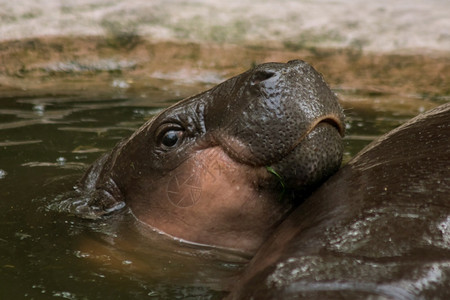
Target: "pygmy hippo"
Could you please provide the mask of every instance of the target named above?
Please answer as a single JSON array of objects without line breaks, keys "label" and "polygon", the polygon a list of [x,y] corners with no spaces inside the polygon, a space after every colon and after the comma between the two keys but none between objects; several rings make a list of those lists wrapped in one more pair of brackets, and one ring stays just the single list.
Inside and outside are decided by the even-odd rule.
[{"label": "pygmy hippo", "polygon": [[76,212],[87,218],[95,218],[128,207],[139,221],[168,235],[195,243],[230,248],[254,253],[284,217],[316,187],[339,168],[343,154],[342,139],[344,132],[344,115],[336,97],[324,81],[321,75],[305,62],[296,60],[285,63],[265,63],[230,79],[207,91],[179,102],[163,111],[145,124],[130,137],[119,143],[112,151],[93,164],[82,179],[77,188],[82,197],[76,204]]}]

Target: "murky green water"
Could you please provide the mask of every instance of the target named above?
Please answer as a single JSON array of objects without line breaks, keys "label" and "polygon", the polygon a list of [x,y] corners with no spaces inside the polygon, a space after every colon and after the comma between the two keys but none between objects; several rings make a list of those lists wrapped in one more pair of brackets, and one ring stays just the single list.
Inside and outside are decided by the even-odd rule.
[{"label": "murky green water", "polygon": [[[150,117],[178,99],[161,91],[146,99],[112,95],[101,98],[79,97],[36,97],[0,98],[0,299],[141,299],[158,298],[203,299],[220,298],[225,294],[219,290],[244,266],[246,258],[236,253],[228,253],[218,250],[192,246],[165,239],[136,225],[127,213],[100,221],[87,221],[53,211],[49,207],[68,196],[72,187],[83,172],[100,154],[109,150],[121,139],[129,135]],[[430,100],[414,96],[390,95],[347,90],[337,91],[343,101],[348,119],[345,157],[346,161],[376,137],[399,125],[419,113],[448,100]]]}]

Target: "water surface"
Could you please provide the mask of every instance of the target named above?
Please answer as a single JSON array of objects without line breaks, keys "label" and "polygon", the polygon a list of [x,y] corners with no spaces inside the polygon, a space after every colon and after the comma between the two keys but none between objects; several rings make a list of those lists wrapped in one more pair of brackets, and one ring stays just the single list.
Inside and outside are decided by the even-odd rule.
[{"label": "water surface", "polygon": [[[0,99],[0,299],[129,299],[167,298],[176,299],[209,299],[220,298],[225,294],[221,290],[245,264],[248,258],[241,254],[192,245],[167,239],[139,225],[127,212],[99,221],[86,221],[51,209],[55,204],[68,197],[73,186],[92,162],[162,109],[179,100],[172,91],[158,90],[158,87],[146,87],[152,90],[151,96],[140,98],[114,92],[102,96],[14,97]],[[344,163],[375,138],[403,123],[410,118],[447,100],[426,99],[412,95],[387,94],[348,89],[336,91],[342,100],[347,116],[347,132]]]}]

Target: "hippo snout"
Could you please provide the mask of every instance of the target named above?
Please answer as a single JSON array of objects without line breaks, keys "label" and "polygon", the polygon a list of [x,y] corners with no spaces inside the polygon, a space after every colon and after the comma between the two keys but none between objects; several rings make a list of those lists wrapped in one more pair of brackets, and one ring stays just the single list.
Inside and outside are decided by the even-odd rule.
[{"label": "hippo snout", "polygon": [[220,135],[221,141],[228,153],[237,160],[244,163],[258,166],[269,166],[281,176],[289,188],[300,191],[305,191],[318,184],[339,168],[343,153],[342,138],[344,134],[344,115],[337,98],[324,81],[321,75],[310,65],[300,60],[294,60],[285,64],[277,63],[270,63],[261,65],[250,71],[247,77],[247,84],[243,83],[236,100],[230,113],[223,116],[223,120],[228,120],[224,125]]}]

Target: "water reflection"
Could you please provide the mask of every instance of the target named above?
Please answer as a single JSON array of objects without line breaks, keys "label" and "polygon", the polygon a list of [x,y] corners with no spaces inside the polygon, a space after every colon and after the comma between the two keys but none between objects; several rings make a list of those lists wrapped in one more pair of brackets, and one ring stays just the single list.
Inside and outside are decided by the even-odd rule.
[{"label": "water reflection", "polygon": [[[153,98],[147,100],[124,97],[99,98],[79,97],[37,97],[0,99],[0,299],[45,298],[49,296],[69,299],[116,298],[122,297],[139,299],[151,297],[164,298],[220,298],[224,295],[221,291],[248,259],[241,254],[169,240],[136,222],[132,215],[127,212],[96,222],[81,220],[65,214],[58,213],[49,208],[67,198],[73,186],[88,166],[103,153],[109,150],[121,139],[128,136],[148,119],[178,99],[168,97],[163,90],[160,95],[153,93]],[[363,91],[337,90],[347,115],[347,128],[345,162],[373,139],[404,122],[411,117],[438,104],[436,101],[413,96],[376,94]]]}]

